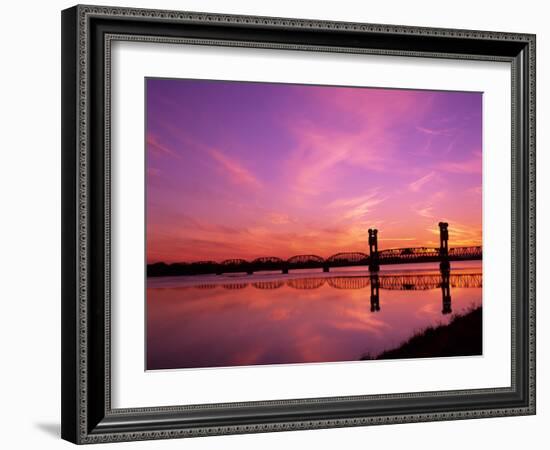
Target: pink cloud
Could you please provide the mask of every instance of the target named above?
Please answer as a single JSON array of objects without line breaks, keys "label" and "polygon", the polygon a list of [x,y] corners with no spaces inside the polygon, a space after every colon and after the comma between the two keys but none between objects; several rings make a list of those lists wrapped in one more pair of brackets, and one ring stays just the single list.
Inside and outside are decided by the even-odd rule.
[{"label": "pink cloud", "polygon": [[433,211],[433,206],[427,206],[416,211],[418,215],[423,216],[421,217],[431,218],[434,216]]},{"label": "pink cloud", "polygon": [[410,111],[420,115],[431,106],[431,97],[424,91],[384,89],[359,89],[353,88],[347,89],[335,88],[335,95],[326,95],[326,87],[317,90],[313,90],[309,93],[325,108],[338,108],[344,111],[351,112],[371,121],[375,125],[386,124],[393,119],[395,121],[410,120]]},{"label": "pink cloud", "polygon": [[454,135],[456,130],[453,128],[436,129],[427,127],[417,126],[416,129],[421,132],[432,136],[452,136]]},{"label": "pink cloud", "polygon": [[437,174],[433,171],[424,176],[408,184],[409,189],[414,192],[417,192],[421,190],[423,186],[432,181],[436,178]]},{"label": "pink cloud", "polygon": [[157,137],[149,133],[146,140],[148,148],[154,154],[161,154],[168,155],[181,160],[181,156],[175,151],[160,142]]},{"label": "pink cloud", "polygon": [[464,161],[458,162],[443,162],[438,165],[438,169],[453,173],[464,174],[481,174],[482,170],[482,157],[481,152],[475,151],[470,159]]},{"label": "pink cloud", "polygon": [[368,194],[356,197],[335,200],[328,205],[331,208],[336,208],[341,210],[342,217],[345,219],[359,219],[363,218],[376,206],[383,202],[386,198],[378,196],[378,190],[374,189]]},{"label": "pink cloud", "polygon": [[305,194],[317,194],[326,190],[329,181],[333,182],[351,166],[377,172],[410,173],[410,166],[405,168],[402,158],[398,157],[399,149],[398,137],[395,132],[395,127],[402,123],[410,123],[411,117],[420,118],[429,108],[432,99],[423,92],[381,89],[349,90],[338,89],[337,95],[330,95],[324,87],[323,90],[312,90],[307,94],[320,110],[326,110],[345,117],[350,117],[351,124],[357,123],[357,130],[344,129],[304,120],[298,125],[295,120],[287,125],[297,143],[288,162],[288,170],[296,191]]},{"label": "pink cloud", "polygon": [[234,183],[242,185],[247,185],[254,188],[261,188],[261,183],[253,174],[234,158],[230,158],[219,151],[215,149],[210,149],[209,153],[212,157],[219,165],[220,167]]},{"label": "pink cloud", "polygon": [[380,130],[367,129],[357,133],[330,130],[305,122],[298,127],[294,125],[291,129],[298,144],[287,162],[287,173],[294,189],[298,192],[304,194],[316,194],[326,191],[335,177],[345,174],[345,169],[353,166],[374,171],[380,171],[389,170],[389,164],[392,159],[390,148],[391,137],[387,136]]}]

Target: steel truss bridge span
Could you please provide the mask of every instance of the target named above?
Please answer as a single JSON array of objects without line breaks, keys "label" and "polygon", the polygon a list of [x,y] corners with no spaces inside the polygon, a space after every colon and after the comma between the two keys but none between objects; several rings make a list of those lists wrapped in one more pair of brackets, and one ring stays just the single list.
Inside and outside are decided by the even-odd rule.
[{"label": "steel truss bridge span", "polygon": [[[325,272],[329,272],[330,268],[341,267],[370,266],[373,259],[370,255],[362,252],[340,252],[325,258],[315,254],[295,255],[285,260],[281,258],[273,256],[260,257],[250,261],[238,258],[225,260],[220,262],[212,261],[200,261],[188,263],[183,262],[170,264],[162,263],[148,264],[147,269],[147,276],[166,276],[189,275],[243,273],[252,274],[256,272],[271,271],[286,273],[290,270],[307,269],[321,269]],[[440,262],[443,256],[447,261],[482,260],[482,246],[477,246],[449,248],[447,255],[442,255],[440,248],[418,247],[381,250],[377,253],[377,264],[380,265],[431,262]]]}]

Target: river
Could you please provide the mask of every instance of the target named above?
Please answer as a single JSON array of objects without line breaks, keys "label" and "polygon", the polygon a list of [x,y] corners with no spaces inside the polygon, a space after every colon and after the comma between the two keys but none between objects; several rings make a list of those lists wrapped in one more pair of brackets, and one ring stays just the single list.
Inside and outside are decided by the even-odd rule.
[{"label": "river", "polygon": [[[436,264],[430,263],[382,266],[377,279],[371,277],[366,267],[332,269],[329,273],[314,270],[294,271],[287,275],[271,273],[169,277],[156,277],[147,279],[147,314],[146,353],[148,370],[323,362],[356,361],[366,356],[375,357],[384,351],[395,348],[426,327],[447,324],[455,314],[461,314],[482,304],[482,272],[481,261],[452,262],[449,283],[450,302],[441,286],[443,280]],[[379,286],[378,297],[372,287],[377,282]]]}]

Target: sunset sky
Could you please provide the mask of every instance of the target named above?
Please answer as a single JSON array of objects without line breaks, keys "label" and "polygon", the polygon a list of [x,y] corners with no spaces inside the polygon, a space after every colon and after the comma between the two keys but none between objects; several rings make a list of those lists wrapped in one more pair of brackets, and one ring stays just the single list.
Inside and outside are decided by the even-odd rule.
[{"label": "sunset sky", "polygon": [[481,244],[482,214],[481,204],[482,138],[482,93],[475,93],[317,86],[194,80],[147,79],[146,174],[147,204],[147,259],[149,263],[161,261],[169,262],[276,256],[284,258],[299,254],[315,254],[324,257],[343,251],[368,251],[368,227],[379,228],[379,249],[439,245],[438,221],[449,221],[450,247]]}]

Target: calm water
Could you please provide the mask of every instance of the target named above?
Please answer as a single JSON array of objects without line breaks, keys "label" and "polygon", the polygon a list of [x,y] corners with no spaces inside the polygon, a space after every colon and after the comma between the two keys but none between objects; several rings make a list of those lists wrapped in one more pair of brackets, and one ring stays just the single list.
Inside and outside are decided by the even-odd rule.
[{"label": "calm water", "polygon": [[[415,333],[429,326],[448,323],[453,314],[449,313],[449,305],[444,306],[440,276],[436,263],[384,266],[379,273],[378,305],[370,299],[372,281],[366,268],[333,269],[329,274],[315,271],[296,272],[285,275],[274,273],[247,275],[149,278],[147,292],[147,369],[211,367],[316,362],[355,361],[367,354],[373,356],[397,347]],[[452,313],[461,313],[473,306],[481,305],[482,295],[481,261],[451,262],[450,291]]]}]

